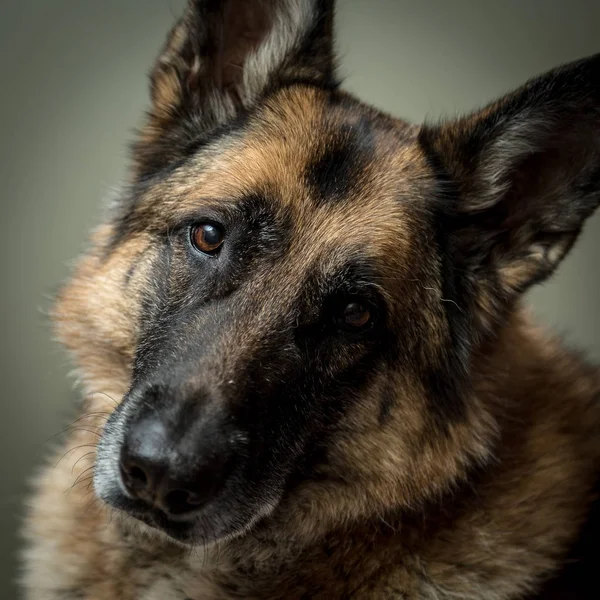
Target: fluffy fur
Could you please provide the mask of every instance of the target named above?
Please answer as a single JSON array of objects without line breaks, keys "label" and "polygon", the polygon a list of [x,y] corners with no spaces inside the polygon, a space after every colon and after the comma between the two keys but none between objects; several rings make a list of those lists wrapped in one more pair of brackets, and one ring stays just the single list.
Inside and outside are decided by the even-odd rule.
[{"label": "fluffy fur", "polygon": [[[172,30],[151,74],[151,107],[133,148],[131,178],[57,299],[53,316],[60,341],[73,353],[86,398],[66,441],[37,480],[25,529],[23,587],[31,600],[201,600],[331,598],[450,600],[581,599],[594,597],[600,452],[600,371],[531,324],[520,295],[553,272],[600,201],[600,55],[549,72],[471,116],[437,125],[414,126],[369,108],[338,88],[332,49],[333,2],[312,0],[194,0]],[[133,430],[150,419],[158,429],[144,439],[191,487],[206,494],[200,507],[180,519],[149,496],[136,495],[123,484],[123,462]],[[224,245],[212,256],[193,248],[193,233],[201,223],[212,223],[224,232]],[[364,328],[350,327],[344,320],[349,304],[371,316]]]}]

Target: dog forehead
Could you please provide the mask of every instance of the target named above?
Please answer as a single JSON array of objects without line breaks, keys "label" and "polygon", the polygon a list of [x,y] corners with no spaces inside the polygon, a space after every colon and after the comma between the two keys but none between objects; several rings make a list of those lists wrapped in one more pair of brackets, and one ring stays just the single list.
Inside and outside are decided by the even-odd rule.
[{"label": "dog forehead", "polygon": [[166,180],[166,193],[156,189],[162,203],[174,198],[177,214],[195,210],[204,198],[230,202],[248,195],[263,195],[299,217],[340,214],[351,220],[363,217],[370,221],[401,213],[406,209],[406,201],[413,202],[423,195],[424,175],[428,175],[428,166],[416,141],[418,128],[373,110],[341,92],[334,93],[310,87],[299,86],[284,89],[272,95],[242,123],[203,147]]}]

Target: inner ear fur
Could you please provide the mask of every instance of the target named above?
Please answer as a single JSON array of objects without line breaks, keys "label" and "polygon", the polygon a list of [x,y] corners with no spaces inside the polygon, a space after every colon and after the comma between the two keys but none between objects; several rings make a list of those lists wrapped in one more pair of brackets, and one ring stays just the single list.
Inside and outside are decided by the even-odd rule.
[{"label": "inner ear fur", "polygon": [[472,280],[472,287],[495,288],[496,301],[512,299],[551,274],[570,249],[586,220],[600,204],[600,54],[554,70],[530,81],[519,89],[473,115],[437,126],[424,126],[420,134],[420,142],[434,169],[440,183],[435,210],[448,241],[452,263]]}]

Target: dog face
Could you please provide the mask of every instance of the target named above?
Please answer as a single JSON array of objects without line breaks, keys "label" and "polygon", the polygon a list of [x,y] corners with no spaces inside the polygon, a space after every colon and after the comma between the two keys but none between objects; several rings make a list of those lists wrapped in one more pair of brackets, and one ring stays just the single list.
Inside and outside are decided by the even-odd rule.
[{"label": "dog face", "polygon": [[334,77],[331,36],[333,3],[308,0],[193,2],[172,31],[152,73],[152,108],[134,149],[132,177],[56,305],[55,317],[61,338],[76,355],[92,406],[103,393],[118,400],[98,442],[94,488],[103,501],[187,544],[203,544],[242,534],[258,520],[301,502],[336,520],[418,502],[444,489],[488,457],[496,429],[491,409],[478,401],[472,371],[478,353],[508,317],[521,292],[550,274],[575,240],[584,220],[600,202],[598,57],[549,74],[469,118],[433,127],[416,127],[373,110],[339,90]]}]

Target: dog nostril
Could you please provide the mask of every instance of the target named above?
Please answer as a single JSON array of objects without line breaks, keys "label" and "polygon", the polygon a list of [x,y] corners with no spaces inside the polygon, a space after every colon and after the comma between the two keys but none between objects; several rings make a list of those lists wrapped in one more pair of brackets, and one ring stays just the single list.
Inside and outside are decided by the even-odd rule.
[{"label": "dog nostril", "polygon": [[199,495],[189,492],[188,495],[187,501],[189,505],[194,506],[199,506],[205,503],[205,499]]},{"label": "dog nostril", "polygon": [[131,481],[135,484],[139,486],[146,486],[148,483],[148,479],[144,471],[140,468],[136,466],[132,466],[128,471],[128,475]]},{"label": "dog nostril", "polygon": [[171,514],[182,514],[193,510],[204,503],[204,502],[198,495],[182,489],[176,489],[178,490],[173,490],[166,494],[164,501],[165,506]]}]

